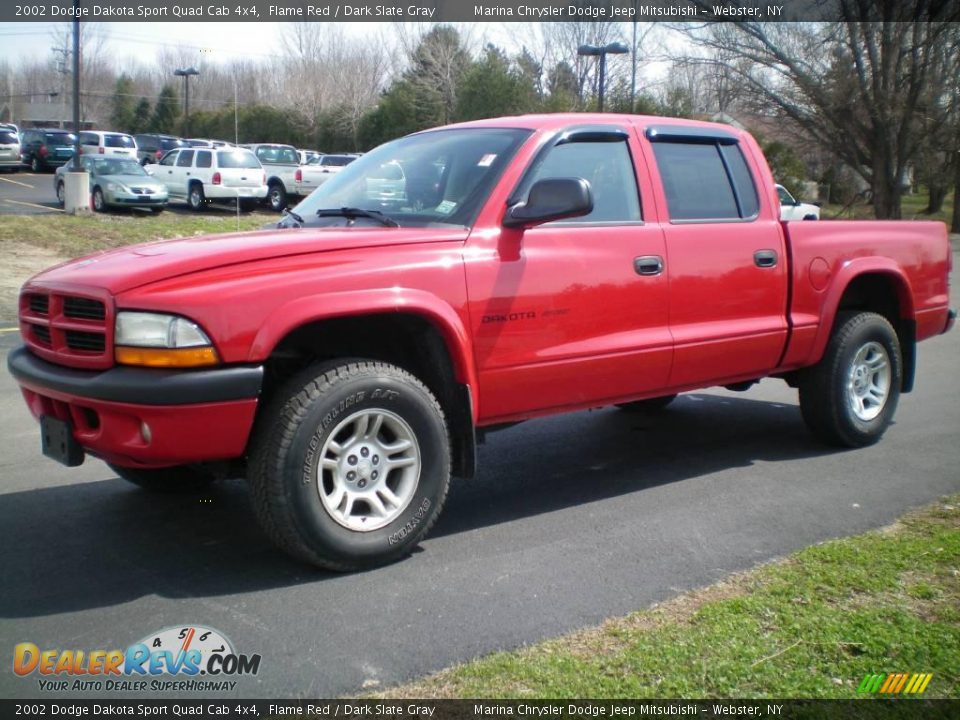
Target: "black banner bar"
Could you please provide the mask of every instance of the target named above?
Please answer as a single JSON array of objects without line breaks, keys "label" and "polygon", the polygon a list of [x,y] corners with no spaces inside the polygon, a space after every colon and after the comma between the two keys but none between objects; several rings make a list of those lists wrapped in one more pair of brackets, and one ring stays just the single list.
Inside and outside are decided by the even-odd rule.
[{"label": "black banner bar", "polygon": [[[774,22],[842,20],[839,0],[359,0],[351,2],[323,0],[169,0],[80,0],[79,7],[80,21],[115,22],[175,21],[194,22],[252,22],[275,21],[349,22],[422,21],[445,22],[538,22],[606,20],[632,22],[680,21],[691,22],[716,21],[724,22],[739,21]],[[72,0],[5,0],[0,5],[0,22],[31,22],[72,21],[76,15]],[[923,11],[923,3],[904,3],[897,20],[911,20],[911,14]]]}]

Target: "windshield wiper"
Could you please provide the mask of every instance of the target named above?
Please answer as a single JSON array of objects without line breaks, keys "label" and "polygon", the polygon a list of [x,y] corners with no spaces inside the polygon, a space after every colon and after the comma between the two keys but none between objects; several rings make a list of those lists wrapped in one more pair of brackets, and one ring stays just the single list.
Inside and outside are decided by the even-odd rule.
[{"label": "windshield wiper", "polygon": [[369,210],[361,208],[348,207],[320,209],[315,213],[319,217],[343,217],[354,220],[359,217],[372,219],[387,227],[400,227],[399,223],[377,210]]},{"label": "windshield wiper", "polygon": [[283,208],[282,215],[291,217],[291,218],[302,226],[304,225],[304,221],[302,217],[297,213],[293,211],[288,208]]}]

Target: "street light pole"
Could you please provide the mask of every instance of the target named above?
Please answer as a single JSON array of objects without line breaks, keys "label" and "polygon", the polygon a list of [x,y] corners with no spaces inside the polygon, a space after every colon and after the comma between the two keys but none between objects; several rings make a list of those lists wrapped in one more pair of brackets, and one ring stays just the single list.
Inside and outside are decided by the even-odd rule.
[{"label": "street light pole", "polygon": [[189,76],[199,76],[199,71],[192,67],[184,69],[176,69],[173,75],[183,77],[184,81],[184,127],[183,132],[184,136],[189,136]]},{"label": "street light pole", "polygon": [[74,156],[79,158],[80,148],[81,115],[80,110],[80,68],[81,64],[80,53],[80,7],[80,0],[74,0],[73,43],[73,123],[75,138]]},{"label": "street light pole", "polygon": [[578,48],[578,55],[583,56],[595,56],[599,58],[598,108],[599,112],[603,112],[604,108],[605,82],[606,58],[606,54],[625,54],[629,52],[629,48],[625,44],[618,42],[614,42],[604,46],[582,45]]}]

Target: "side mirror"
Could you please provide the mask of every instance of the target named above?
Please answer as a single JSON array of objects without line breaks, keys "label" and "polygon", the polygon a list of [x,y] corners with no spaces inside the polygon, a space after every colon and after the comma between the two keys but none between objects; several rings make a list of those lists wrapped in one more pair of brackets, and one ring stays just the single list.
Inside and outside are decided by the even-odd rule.
[{"label": "side mirror", "polygon": [[530,189],[527,200],[512,206],[508,209],[503,223],[506,227],[519,228],[526,228],[549,222],[567,218],[584,216],[592,212],[594,205],[590,185],[584,178],[553,178],[537,181]]}]

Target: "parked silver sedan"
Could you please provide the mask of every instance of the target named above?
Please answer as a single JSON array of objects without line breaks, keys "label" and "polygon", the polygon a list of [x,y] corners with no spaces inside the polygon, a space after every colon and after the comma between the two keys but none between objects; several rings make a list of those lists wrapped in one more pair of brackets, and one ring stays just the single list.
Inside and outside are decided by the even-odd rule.
[{"label": "parked silver sedan", "polygon": [[[92,206],[95,211],[102,212],[109,207],[131,207],[148,209],[155,213],[159,213],[166,207],[169,197],[166,185],[151,177],[135,159],[95,156],[80,156],[79,161],[83,169],[88,172]],[[65,173],[75,169],[75,160],[55,170],[54,183],[59,204],[63,207],[65,200]]]}]

